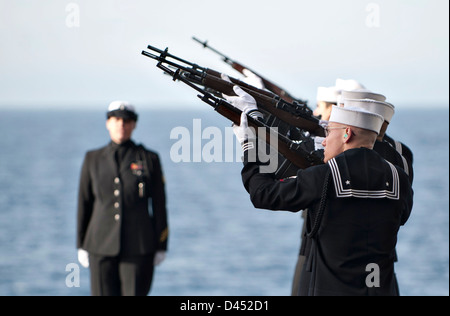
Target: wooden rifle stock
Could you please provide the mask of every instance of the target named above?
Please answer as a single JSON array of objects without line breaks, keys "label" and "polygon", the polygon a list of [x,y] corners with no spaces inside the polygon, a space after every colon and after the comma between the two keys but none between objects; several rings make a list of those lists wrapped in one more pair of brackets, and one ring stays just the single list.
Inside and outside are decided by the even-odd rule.
[{"label": "wooden rifle stock", "polygon": [[[242,89],[254,97],[261,110],[265,111],[277,117],[281,120],[291,125],[310,132],[318,136],[325,136],[323,128],[319,124],[319,120],[311,116],[306,115],[302,116],[290,112],[294,106],[287,103],[283,100],[278,99],[274,96],[270,96],[266,94],[260,93],[261,89],[253,88],[249,88],[245,86],[241,86]],[[233,88],[234,84],[212,75],[206,74],[203,77],[201,84],[208,88],[218,91],[227,95],[235,95]]]},{"label": "wooden rifle stock", "polygon": [[[277,95],[270,91],[262,89],[257,88],[238,79],[231,77],[229,77],[232,83],[233,83],[249,90],[251,90],[257,93],[273,98],[277,97]],[[205,69],[206,74],[211,75],[220,79],[221,79],[221,73],[212,69],[208,68]]]},{"label": "wooden rifle stock", "polygon": [[[299,168],[304,169],[318,163],[312,159],[309,161],[310,154],[304,151],[298,144],[281,134],[267,126],[263,123],[247,115],[248,122],[248,126],[254,129],[257,137],[261,137],[260,132],[264,130],[266,143],[272,146],[282,155],[296,166]],[[203,101],[211,106],[220,114],[234,123],[240,125],[240,119],[242,111],[236,108],[224,100],[220,99],[201,89],[187,79],[181,74],[182,70],[173,71],[164,66],[160,63],[156,66],[172,76],[173,80],[178,80],[193,88],[202,94],[197,96]],[[270,144],[271,133],[277,133],[277,144]]]},{"label": "wooden rifle stock", "polygon": [[[289,139],[268,127],[249,116],[247,116],[248,126],[253,128],[257,137],[261,138],[260,132],[265,132],[264,138],[267,144],[274,148],[282,155],[300,169],[304,169],[315,164],[313,161],[309,161],[306,157],[308,157],[308,153],[304,152],[302,149]],[[222,100],[218,100],[215,104],[212,104],[205,99],[206,96],[199,96],[200,99],[212,105],[219,114],[230,120],[235,124],[240,125],[241,111]],[[270,136],[271,133],[277,133],[277,144],[271,144],[270,141],[271,137]]]},{"label": "wooden rifle stock", "polygon": [[248,68],[242,65],[241,64],[234,61],[233,60],[230,64],[232,68],[238,71],[239,73],[244,74],[244,70],[246,69],[250,70]]}]

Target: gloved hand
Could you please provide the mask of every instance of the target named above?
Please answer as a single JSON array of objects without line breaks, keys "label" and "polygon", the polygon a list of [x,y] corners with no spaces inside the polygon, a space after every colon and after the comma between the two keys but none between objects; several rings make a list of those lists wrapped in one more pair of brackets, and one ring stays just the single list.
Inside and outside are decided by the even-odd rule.
[{"label": "gloved hand", "polygon": [[255,87],[259,89],[264,89],[265,87],[263,82],[261,78],[249,70],[245,68],[242,71],[245,77],[244,82]]},{"label": "gloved hand", "polygon": [[237,140],[239,141],[241,145],[246,141],[251,138],[255,138],[255,134],[252,131],[248,126],[248,124],[247,115],[243,112],[242,112],[240,120],[240,125],[234,124],[233,125],[233,131],[236,136]]},{"label": "gloved hand", "polygon": [[[238,96],[230,96],[223,94],[223,97],[231,104],[235,107],[248,114],[250,112],[258,109],[256,101],[252,96],[243,90],[239,86],[235,85],[234,87],[233,85],[233,90],[236,94]],[[221,76],[222,79],[231,83],[231,81],[227,75],[222,73]]]},{"label": "gloved hand", "polygon": [[325,149],[325,147],[323,145],[323,140],[326,138],[324,137],[315,136],[314,139],[315,150]]},{"label": "gloved hand", "polygon": [[166,251],[165,251],[159,250],[161,251],[157,251],[154,257],[154,266],[156,266],[163,262],[164,261],[166,256]]},{"label": "gloved hand", "polygon": [[[314,139],[315,150],[320,150],[325,148],[323,145],[323,141],[325,138],[326,137],[315,136]],[[328,126],[328,121],[323,120],[319,120],[319,125],[323,127],[324,128]]]},{"label": "gloved hand", "polygon": [[79,262],[84,268],[88,268],[89,266],[89,253],[85,250],[80,248],[79,250],[78,248],[78,260]]}]

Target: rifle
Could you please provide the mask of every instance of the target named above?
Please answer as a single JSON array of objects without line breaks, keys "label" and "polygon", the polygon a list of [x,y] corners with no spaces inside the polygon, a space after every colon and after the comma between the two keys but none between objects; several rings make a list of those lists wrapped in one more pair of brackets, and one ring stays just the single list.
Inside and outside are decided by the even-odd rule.
[{"label": "rifle", "polygon": [[[281,154],[298,168],[302,169],[322,163],[318,158],[305,151],[301,144],[291,140],[285,136],[279,133],[264,123],[247,115],[248,125],[254,129],[257,137],[261,137],[261,133],[265,133],[264,137],[268,145],[270,145],[270,133],[276,133],[278,139],[277,148],[278,152]],[[180,81],[199,92],[198,97],[204,102],[210,105],[220,114],[234,123],[240,125],[240,119],[242,111],[238,109],[226,101],[215,96],[205,90],[200,88],[185,78],[182,74],[182,70],[178,69],[174,71],[165,66],[160,61],[156,66],[172,77],[174,81]]]},{"label": "rifle", "polygon": [[[289,103],[278,96],[265,90],[254,87],[234,78],[230,78],[231,83],[222,79],[219,72],[208,68],[202,67],[196,64],[169,53],[167,47],[164,51],[148,44],[147,48],[159,54],[159,56],[142,50],[142,54],[176,69],[180,69],[185,79],[214,91],[216,96],[221,97],[221,93],[228,95],[234,95],[233,86],[238,85],[245,91],[254,97],[260,110],[264,113],[276,118],[291,126],[307,131],[318,136],[325,136],[323,128],[319,124],[319,120],[312,115],[312,111],[307,108],[306,104],[301,104],[297,102]],[[185,64],[182,65],[171,60],[172,59]]]},{"label": "rifle", "polygon": [[306,102],[300,99],[294,97],[285,90],[277,85],[268,80],[251,69],[232,59],[220,52],[214,48],[208,45],[208,41],[203,42],[196,38],[197,37],[192,37],[194,41],[198,42],[205,48],[207,48],[222,57],[223,61],[231,66],[232,68],[245,75],[244,72],[244,68],[250,71],[261,79],[263,83],[265,88],[279,96],[288,102],[292,103],[295,101],[306,104]]},{"label": "rifle", "polygon": [[[174,81],[179,80],[202,94],[197,96],[206,103],[214,107],[216,111],[236,124],[240,124],[241,111],[222,99],[222,93],[234,95],[232,88],[234,84],[238,84],[250,94],[263,100],[262,95],[271,100],[278,100],[280,105],[292,106],[270,92],[246,85],[234,78],[230,78],[231,83],[220,78],[220,73],[185,60],[169,53],[167,47],[164,51],[149,45],[147,47],[160,55],[156,55],[142,50],[143,55],[158,61],[157,66],[166,74],[170,75]],[[265,141],[270,140],[270,132],[274,133],[272,127],[277,127],[278,148],[279,164],[275,177],[282,178],[294,175],[299,168],[303,169],[309,166],[323,163],[323,157],[321,151],[314,151],[314,143],[311,148],[311,138],[304,135],[302,130],[292,126],[269,113],[263,123],[248,116],[249,125],[257,131],[259,126],[265,130]],[[317,118],[312,117],[311,113],[300,107],[301,120],[308,122],[312,130],[324,133],[323,129],[318,123]],[[180,65],[172,60],[180,62],[185,65]],[[287,111],[281,107],[278,111]],[[287,112],[290,116],[296,117]]]}]

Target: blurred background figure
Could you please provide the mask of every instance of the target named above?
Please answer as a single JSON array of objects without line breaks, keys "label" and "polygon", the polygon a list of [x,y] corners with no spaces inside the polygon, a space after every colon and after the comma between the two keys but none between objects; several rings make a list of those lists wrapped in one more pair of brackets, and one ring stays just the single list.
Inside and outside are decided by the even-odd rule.
[{"label": "blurred background figure", "polygon": [[158,154],[134,143],[131,139],[138,117],[133,106],[126,101],[113,101],[108,108],[106,126],[111,138],[109,144],[99,149],[86,152],[81,172],[78,201],[77,234],[78,261],[85,267],[89,267],[91,274],[91,295],[96,296],[145,296],[150,292],[155,266],[164,260],[167,247],[168,229],[164,177]]}]

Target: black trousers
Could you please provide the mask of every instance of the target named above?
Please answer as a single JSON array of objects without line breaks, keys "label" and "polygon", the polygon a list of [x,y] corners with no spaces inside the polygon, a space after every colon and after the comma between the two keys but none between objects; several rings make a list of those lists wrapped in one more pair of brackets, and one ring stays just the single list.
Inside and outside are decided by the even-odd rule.
[{"label": "black trousers", "polygon": [[154,254],[128,257],[119,256],[113,257],[108,257],[89,254],[89,260],[91,284],[91,296],[146,296],[150,291],[153,277],[154,267],[153,262],[154,258]]},{"label": "black trousers", "polygon": [[292,286],[291,296],[299,296],[300,290],[300,279],[303,268],[306,258],[304,254],[305,241],[306,235],[306,230],[307,212],[308,211],[304,210],[301,215],[303,219],[303,222],[301,236],[302,236],[301,243],[301,247],[294,273],[293,281]]}]

